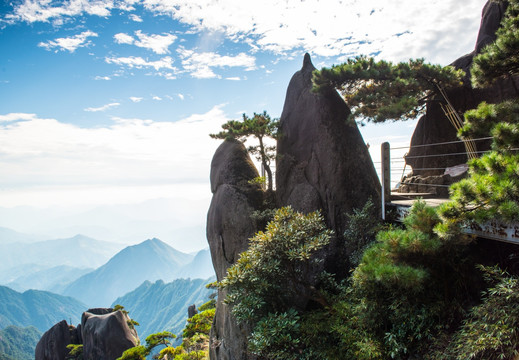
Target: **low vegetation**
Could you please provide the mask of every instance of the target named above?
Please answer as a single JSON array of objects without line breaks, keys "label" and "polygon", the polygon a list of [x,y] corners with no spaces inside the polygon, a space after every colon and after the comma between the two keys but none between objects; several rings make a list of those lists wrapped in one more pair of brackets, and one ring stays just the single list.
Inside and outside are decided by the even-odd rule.
[{"label": "low vegetation", "polygon": [[187,324],[183,331],[181,344],[177,346],[173,346],[171,340],[175,339],[176,335],[168,331],[161,332],[149,335],[145,340],[146,345],[140,345],[126,350],[118,360],[144,360],[148,357],[164,360],[201,360],[209,358],[208,352],[209,348],[209,333],[215,312],[215,300],[212,299],[199,307],[197,314],[187,320]]}]

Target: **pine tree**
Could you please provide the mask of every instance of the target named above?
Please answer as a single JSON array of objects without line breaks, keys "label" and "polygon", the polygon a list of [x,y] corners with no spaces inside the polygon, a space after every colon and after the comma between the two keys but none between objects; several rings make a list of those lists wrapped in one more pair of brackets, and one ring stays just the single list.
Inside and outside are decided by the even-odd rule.
[{"label": "pine tree", "polygon": [[267,174],[267,180],[269,192],[273,189],[273,175],[270,166],[271,162],[275,157],[275,146],[268,146],[265,142],[266,138],[276,139],[277,135],[278,125],[277,119],[272,119],[265,110],[262,114],[255,113],[251,118],[244,114],[242,116],[242,121],[231,120],[222,125],[223,131],[216,134],[210,134],[211,137],[217,139],[236,139],[245,142],[248,137],[253,136],[258,140],[259,144],[254,146],[249,146],[247,150],[252,154],[257,156],[257,160],[260,161]]},{"label": "pine tree", "polygon": [[[451,201],[441,208],[440,213],[445,220],[445,225],[438,230],[446,233],[457,229],[455,225],[468,221],[482,222],[493,219],[509,222],[519,222],[519,155],[517,151],[519,144],[519,102],[517,98],[497,104],[480,103],[478,108],[465,113],[465,124],[458,134],[462,137],[473,136],[492,136],[492,151],[469,162],[469,177],[451,186]],[[495,41],[484,48],[482,52],[475,57],[471,70],[471,79],[473,87],[482,87],[492,84],[496,79],[519,75],[519,0],[510,0]]]},{"label": "pine tree", "polygon": [[412,60],[395,64],[383,60],[379,61],[364,56],[348,59],[346,63],[317,71],[313,73],[314,92],[326,92],[334,89],[338,89],[352,110],[350,117],[354,119],[359,118],[376,123],[380,122],[413,119],[422,114],[428,101],[439,97],[447,102],[444,89],[462,85],[463,70],[457,70],[450,66],[445,66],[426,64],[423,59]]}]

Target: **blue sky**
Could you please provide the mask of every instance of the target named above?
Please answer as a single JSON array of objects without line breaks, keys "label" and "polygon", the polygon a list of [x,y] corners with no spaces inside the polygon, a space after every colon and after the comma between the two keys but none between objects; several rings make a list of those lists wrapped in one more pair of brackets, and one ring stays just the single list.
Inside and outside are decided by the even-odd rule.
[{"label": "blue sky", "polygon": [[[0,207],[22,216],[21,206],[51,210],[82,212],[97,207],[140,203],[161,198],[175,203],[168,218],[163,216],[162,209],[149,209],[148,214],[157,212],[157,220],[203,229],[211,194],[208,183],[210,160],[219,142],[208,137],[225,121],[265,110],[275,117],[280,116],[288,83],[292,74],[300,68],[304,52],[310,52],[316,67],[329,66],[356,55],[367,54],[394,61],[423,57],[429,62],[447,64],[474,48],[484,0],[399,0],[264,0],[81,0],[63,1],[41,0],[0,1],[0,181]],[[376,145],[385,139],[407,142],[413,123],[362,128],[366,141]],[[54,233],[49,228],[31,226],[31,221],[11,220],[0,224],[21,231]],[[191,247],[202,247],[205,239],[197,239]],[[157,236],[150,226],[149,237]]]}]

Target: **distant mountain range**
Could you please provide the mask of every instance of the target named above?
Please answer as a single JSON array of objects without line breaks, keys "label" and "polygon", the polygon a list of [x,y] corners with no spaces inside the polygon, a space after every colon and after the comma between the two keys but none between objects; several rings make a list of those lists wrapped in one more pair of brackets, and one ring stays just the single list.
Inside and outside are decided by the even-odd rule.
[{"label": "distant mountain range", "polygon": [[176,250],[159,239],[151,239],[136,245],[126,247],[110,259],[107,263],[95,270],[80,277],[65,288],[62,294],[74,297],[93,307],[105,307],[112,303],[116,298],[133,290],[145,281],[163,280],[167,282],[183,277],[196,278],[194,277],[208,278],[214,274],[208,250],[203,250],[196,255],[186,254]]},{"label": "distant mountain range", "polygon": [[185,325],[187,318],[187,310],[190,305],[195,304],[198,306],[208,301],[210,295],[215,292],[206,288],[205,285],[216,279],[214,278],[204,280],[200,279],[193,280],[179,279],[166,283],[161,280],[154,282],[146,281],[140,286],[131,292],[115,300],[112,305],[119,304],[125,307],[130,313],[131,318],[137,321],[141,325],[136,328],[140,338],[144,339],[150,334],[161,331],[170,331],[178,335]]},{"label": "distant mountain range", "polygon": [[43,236],[32,235],[20,233],[8,228],[0,227],[0,244],[5,243],[3,244],[10,243],[22,242],[26,243],[44,240]]},{"label": "distant mountain range", "polygon": [[[6,284],[10,288],[21,292],[30,289],[44,290],[59,294],[63,292],[66,286],[78,278],[94,270],[91,268],[84,268],[82,269],[65,265],[61,265],[50,268],[44,268],[41,270],[37,270],[37,267],[29,273],[15,278],[14,280]],[[18,267],[10,271],[18,270],[23,271]]]},{"label": "distant mountain range", "polygon": [[4,286],[0,286],[0,330],[10,325],[14,325],[20,327],[26,327],[32,325],[43,333],[59,321],[66,320],[74,324],[80,323],[81,313],[88,309],[84,304],[73,298],[55,294],[45,291],[31,290],[21,293]]},{"label": "distant mountain range", "polygon": [[34,326],[23,328],[11,325],[0,331],[0,360],[34,360],[35,348],[42,334]]},{"label": "distant mountain range", "polygon": [[[71,238],[41,241],[31,243],[13,242],[0,242],[0,284],[6,284],[17,279],[14,277],[9,278],[6,274],[12,275],[13,269],[23,269],[28,265],[36,265],[39,270],[47,269],[61,265],[65,265],[77,268],[96,268],[104,264],[112,256],[123,247],[123,245],[97,240],[81,235],[77,235]],[[22,276],[28,274],[20,271],[14,275]]]}]

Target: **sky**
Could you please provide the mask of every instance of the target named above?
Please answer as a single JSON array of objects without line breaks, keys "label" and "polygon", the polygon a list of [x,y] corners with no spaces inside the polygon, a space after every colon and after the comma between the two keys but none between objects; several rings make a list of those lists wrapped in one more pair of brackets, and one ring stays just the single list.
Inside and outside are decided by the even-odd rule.
[{"label": "sky", "polygon": [[[220,141],[211,139],[208,134],[218,132],[223,122],[266,110],[273,117],[281,116],[287,85],[293,73],[301,68],[304,53],[308,52],[317,68],[334,65],[361,54],[397,62],[417,58],[444,65],[473,50],[485,0],[177,0],[0,0],[0,225],[20,232],[65,237],[79,232],[105,240],[132,243],[158,236],[182,251],[193,251],[207,246],[204,234],[206,217],[211,197],[209,182],[210,161]],[[370,143],[375,159],[380,143],[408,144],[415,122],[361,127],[365,141]]]}]

